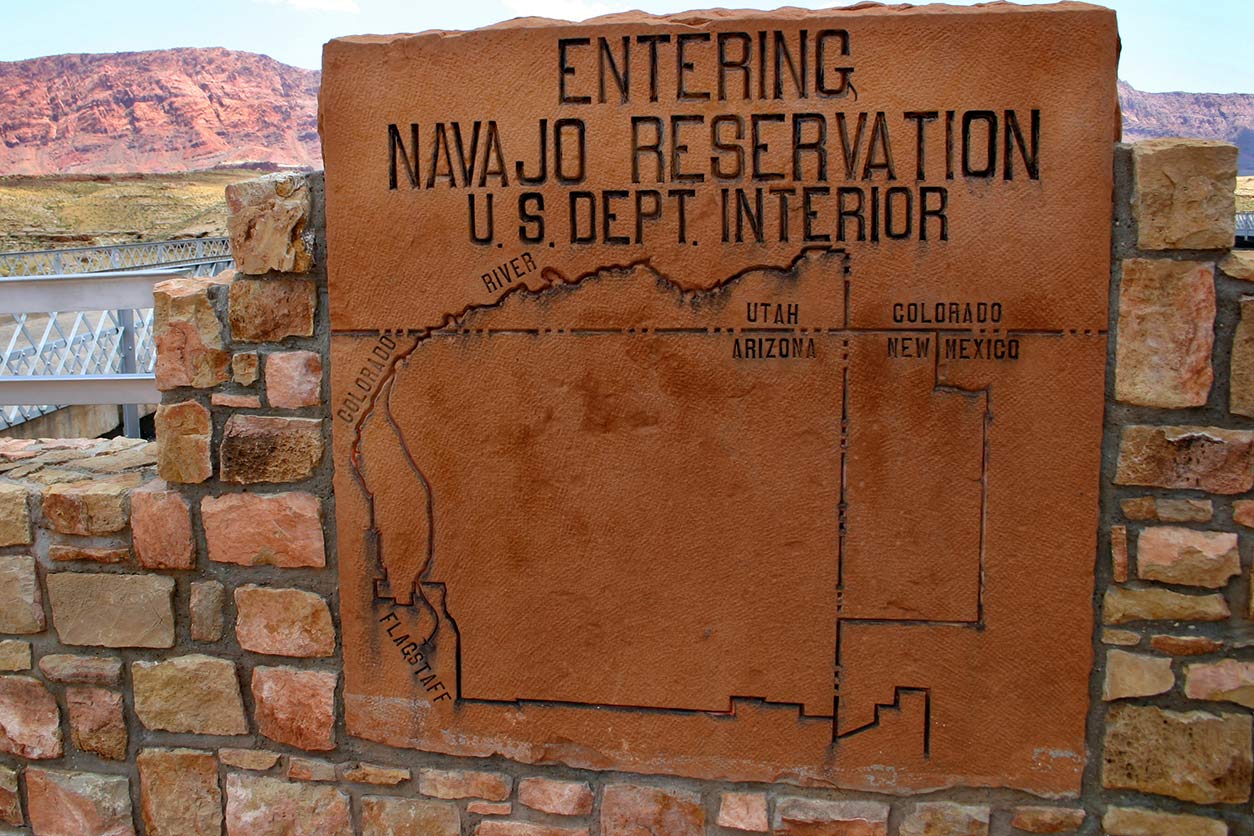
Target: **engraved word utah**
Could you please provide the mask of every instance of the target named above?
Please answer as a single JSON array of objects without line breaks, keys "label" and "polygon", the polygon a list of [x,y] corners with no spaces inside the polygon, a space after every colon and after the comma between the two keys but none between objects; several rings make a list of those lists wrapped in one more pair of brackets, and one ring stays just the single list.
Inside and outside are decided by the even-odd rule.
[{"label": "engraved word utah", "polygon": [[341,39],[327,44],[322,94],[333,337],[335,483],[349,732],[393,746],[593,768],[907,792],[959,784],[1062,793],[1078,791],[1084,756],[1106,328],[1116,35],[1112,12],[1067,2],[1055,6],[613,16],[578,25],[525,19],[474,32]]}]

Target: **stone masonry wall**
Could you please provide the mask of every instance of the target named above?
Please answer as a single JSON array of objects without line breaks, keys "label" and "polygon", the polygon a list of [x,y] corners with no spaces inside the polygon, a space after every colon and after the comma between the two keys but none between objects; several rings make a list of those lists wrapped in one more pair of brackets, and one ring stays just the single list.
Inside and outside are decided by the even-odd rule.
[{"label": "stone masonry wall", "polygon": [[1103,544],[1096,564],[1094,668],[1085,792],[1081,798],[1043,799],[1005,790],[955,790],[915,798],[594,772],[400,751],[350,738],[343,731],[327,386],[328,327],[320,176],[272,175],[228,191],[237,275],[167,281],[157,288],[158,384],[166,393],[157,416],[158,443],[0,441],[0,831],[48,836],[227,834],[234,836],[390,835],[611,836],[764,833],[851,836],[1004,836],[1017,833],[1107,833],[1116,836],[1254,835],[1251,802],[1254,616],[1251,567],[1254,557],[1254,293],[1254,258],[1231,247],[1236,150],[1216,143],[1153,141],[1117,149],[1110,364],[1103,485]]}]

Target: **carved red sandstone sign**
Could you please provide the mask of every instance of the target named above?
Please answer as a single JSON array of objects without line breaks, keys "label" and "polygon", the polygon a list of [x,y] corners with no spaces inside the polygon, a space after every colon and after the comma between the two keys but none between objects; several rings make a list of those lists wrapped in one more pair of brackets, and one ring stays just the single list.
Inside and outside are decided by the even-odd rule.
[{"label": "carved red sandstone sign", "polygon": [[579,25],[526,19],[475,32],[339,39],[326,46],[321,115],[327,175],[337,520],[349,733],[423,750],[590,767],[906,792],[954,784],[1010,786],[1041,793],[1077,792],[1084,760],[1107,298],[1116,40],[1114,13],[1082,4],[1043,7],[864,8],[853,11],[614,16]]}]

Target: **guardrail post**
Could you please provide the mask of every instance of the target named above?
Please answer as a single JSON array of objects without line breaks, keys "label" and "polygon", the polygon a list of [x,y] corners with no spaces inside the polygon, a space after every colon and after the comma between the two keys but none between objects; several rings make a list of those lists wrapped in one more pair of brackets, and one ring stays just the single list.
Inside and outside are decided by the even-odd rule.
[{"label": "guardrail post", "polygon": [[[137,370],[135,335],[133,311],[129,308],[116,310],[119,325],[120,355],[120,373],[125,374],[135,374]],[[122,405],[123,433],[126,438],[140,438],[139,405],[129,403]]]}]

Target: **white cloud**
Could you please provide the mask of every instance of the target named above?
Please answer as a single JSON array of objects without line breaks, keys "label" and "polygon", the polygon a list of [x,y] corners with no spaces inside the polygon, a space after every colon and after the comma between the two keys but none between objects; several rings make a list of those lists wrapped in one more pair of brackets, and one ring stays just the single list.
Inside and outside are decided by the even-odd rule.
[{"label": "white cloud", "polygon": [[517,15],[543,17],[574,21],[579,21],[621,10],[613,5],[595,0],[504,0],[504,5]]},{"label": "white cloud", "polygon": [[303,11],[317,11],[347,13],[355,14],[360,12],[360,8],[356,0],[259,0],[270,5],[288,6]]}]

